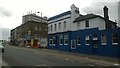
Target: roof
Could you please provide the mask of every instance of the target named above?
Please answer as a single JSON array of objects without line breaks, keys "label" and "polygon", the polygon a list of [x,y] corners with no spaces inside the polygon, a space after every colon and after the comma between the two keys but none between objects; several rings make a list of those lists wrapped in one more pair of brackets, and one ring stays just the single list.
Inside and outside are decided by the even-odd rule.
[{"label": "roof", "polygon": [[[80,21],[93,18],[99,17],[103,19],[106,19],[103,17],[98,15],[92,14],[88,14],[86,15],[80,16],[73,21],[74,22]],[[116,24],[117,23],[110,20],[109,21]]]},{"label": "roof", "polygon": [[86,14],[88,15],[84,15],[79,17],[74,20],[74,22],[80,21],[92,18],[99,17],[98,15],[90,14]]},{"label": "roof", "polygon": [[71,11],[67,11],[67,12],[62,13],[55,16],[49,18],[48,21],[59,18],[66,15],[71,14]]}]

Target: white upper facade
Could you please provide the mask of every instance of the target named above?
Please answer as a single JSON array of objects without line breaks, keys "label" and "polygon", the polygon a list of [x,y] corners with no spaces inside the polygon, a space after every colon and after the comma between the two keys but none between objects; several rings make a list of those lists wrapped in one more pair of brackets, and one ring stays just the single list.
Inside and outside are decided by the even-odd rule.
[{"label": "white upper facade", "polygon": [[[48,34],[58,33],[61,32],[70,31],[81,30],[85,29],[98,28],[99,30],[103,30],[106,29],[106,25],[105,20],[104,18],[98,15],[91,14],[83,15],[79,14],[79,8],[77,7],[73,4],[71,7],[71,10],[60,14],[52,17],[50,19],[49,17],[48,24]],[[114,24],[111,20],[110,23],[112,22],[113,24],[112,28],[113,27],[114,29],[115,25],[115,22]]]}]

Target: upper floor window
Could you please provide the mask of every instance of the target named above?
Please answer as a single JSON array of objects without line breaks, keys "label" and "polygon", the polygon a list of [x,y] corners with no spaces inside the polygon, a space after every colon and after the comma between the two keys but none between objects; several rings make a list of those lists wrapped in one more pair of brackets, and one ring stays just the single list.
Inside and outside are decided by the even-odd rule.
[{"label": "upper floor window", "polygon": [[112,24],[112,28],[115,28],[115,24]]},{"label": "upper floor window", "polygon": [[59,22],[59,30],[61,30],[61,22]]},{"label": "upper floor window", "polygon": [[80,22],[77,22],[77,28],[81,27],[80,26]]},{"label": "upper floor window", "polygon": [[64,29],[66,29],[66,21],[64,21]]},{"label": "upper floor window", "polygon": [[85,23],[85,27],[89,27],[89,20],[86,20]]},{"label": "upper floor window", "polygon": [[57,29],[57,25],[55,23],[54,26],[55,32]]},{"label": "upper floor window", "polygon": [[51,28],[53,28],[52,25],[50,27],[51,33],[53,29]]},{"label": "upper floor window", "polygon": [[35,30],[38,30],[37,26],[36,28],[35,26]]},{"label": "upper floor window", "polygon": [[39,27],[39,31],[41,31],[41,27]]}]

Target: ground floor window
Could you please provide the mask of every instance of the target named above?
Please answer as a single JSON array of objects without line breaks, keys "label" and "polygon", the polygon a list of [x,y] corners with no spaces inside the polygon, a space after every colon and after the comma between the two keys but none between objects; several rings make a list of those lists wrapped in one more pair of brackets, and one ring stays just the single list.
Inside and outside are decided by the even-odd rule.
[{"label": "ground floor window", "polygon": [[68,45],[68,35],[64,35],[64,45]]},{"label": "ground floor window", "polygon": [[93,40],[98,40],[97,35],[97,33],[94,33],[93,36]]},{"label": "ground floor window", "polygon": [[90,36],[85,36],[86,44],[86,45],[90,45]]},{"label": "ground floor window", "polygon": [[101,41],[102,45],[106,45],[106,41],[107,43],[106,38],[106,34],[103,33],[101,36]]},{"label": "ground floor window", "polygon": [[55,45],[55,41],[56,43],[55,38],[55,37],[53,37],[53,45]]},{"label": "ground floor window", "polygon": [[63,45],[63,37],[62,34],[59,38],[59,45]]},{"label": "ground floor window", "polygon": [[52,46],[53,39],[51,38],[50,37],[49,42],[50,46]]},{"label": "ground floor window", "polygon": [[77,40],[77,45],[81,45],[80,37],[78,37]]},{"label": "ground floor window", "polygon": [[71,40],[71,49],[76,49],[76,40]]},{"label": "ground floor window", "polygon": [[118,34],[116,33],[112,33],[112,43],[113,45],[118,44]]}]

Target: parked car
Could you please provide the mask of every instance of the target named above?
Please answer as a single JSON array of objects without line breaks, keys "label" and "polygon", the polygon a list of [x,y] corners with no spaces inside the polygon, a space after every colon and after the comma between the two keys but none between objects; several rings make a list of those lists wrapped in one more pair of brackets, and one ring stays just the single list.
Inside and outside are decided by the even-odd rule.
[{"label": "parked car", "polygon": [[0,42],[0,52],[1,50],[3,54],[4,50],[3,42]]}]

